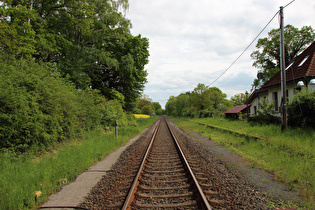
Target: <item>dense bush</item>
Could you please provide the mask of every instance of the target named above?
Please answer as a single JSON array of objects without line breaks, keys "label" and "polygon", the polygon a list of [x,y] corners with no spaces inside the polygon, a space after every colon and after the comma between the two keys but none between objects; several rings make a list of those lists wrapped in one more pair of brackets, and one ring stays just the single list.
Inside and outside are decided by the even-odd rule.
[{"label": "dense bush", "polygon": [[46,146],[62,140],[71,136],[76,132],[77,124],[76,116],[79,110],[79,104],[74,100],[76,96],[74,92],[57,76],[56,72],[51,71],[49,67],[30,61],[20,60],[22,61],[13,61],[11,65],[7,62],[3,62],[0,66],[0,93],[0,119],[1,123],[0,128],[0,147],[13,147],[18,150],[23,152],[29,147],[33,145],[39,145]]},{"label": "dense bush", "polygon": [[261,108],[257,110],[258,115],[254,115],[249,117],[248,120],[249,122],[261,124],[281,124],[281,118],[274,115],[275,113],[273,109],[274,107],[274,103],[269,101],[268,99],[264,99],[259,102],[259,107]]},{"label": "dense bush", "polygon": [[272,124],[281,124],[281,118],[267,113],[266,114],[260,115],[252,115],[248,118],[248,122],[259,124],[267,124],[265,125]]},{"label": "dense bush", "polygon": [[0,148],[7,148],[12,149],[18,152],[24,152],[30,149],[40,150],[49,148],[55,144],[65,139],[74,137],[84,130],[92,130],[100,125],[107,126],[111,126],[116,119],[122,124],[134,123],[131,117],[124,112],[120,103],[116,101],[109,101],[96,90],[78,90],[74,87],[67,80],[60,77],[54,69],[46,65],[36,63],[33,61],[19,60],[21,61],[12,61],[0,62],[0,93]]},{"label": "dense bush", "polygon": [[288,125],[294,127],[310,127],[315,128],[315,91],[305,90],[295,95],[295,96],[292,101],[288,106]]}]

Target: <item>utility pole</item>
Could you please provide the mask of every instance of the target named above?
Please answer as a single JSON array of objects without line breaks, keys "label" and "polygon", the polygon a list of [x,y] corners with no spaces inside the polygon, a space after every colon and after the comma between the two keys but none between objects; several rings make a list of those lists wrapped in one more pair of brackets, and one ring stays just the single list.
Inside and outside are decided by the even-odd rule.
[{"label": "utility pole", "polygon": [[286,88],[286,84],[285,65],[285,55],[284,36],[284,31],[283,18],[284,20],[283,13],[283,8],[281,5],[280,10],[280,63],[281,77],[281,81],[282,99],[282,131],[286,130],[287,128],[287,105]]}]

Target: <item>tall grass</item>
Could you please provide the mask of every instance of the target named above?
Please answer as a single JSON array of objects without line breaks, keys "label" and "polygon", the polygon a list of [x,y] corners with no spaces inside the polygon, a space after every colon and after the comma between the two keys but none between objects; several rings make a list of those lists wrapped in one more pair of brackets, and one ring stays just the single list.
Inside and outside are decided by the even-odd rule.
[{"label": "tall grass", "polygon": [[[250,160],[275,174],[280,179],[288,185],[288,190],[293,190],[298,189],[306,200],[311,203],[314,202],[315,188],[315,151],[314,142],[315,130],[295,129],[290,128],[283,133],[280,126],[272,125],[255,125],[242,121],[230,120],[222,118],[212,118],[194,119],[190,120],[181,118],[183,119],[172,119],[178,122],[181,126],[189,128],[235,151],[240,155]],[[236,133],[225,132],[219,129],[215,129],[202,125],[196,123],[196,121],[217,127],[232,130]],[[254,135],[261,138],[256,139],[248,137],[241,137],[238,133]],[[314,203],[310,205],[314,206]]]},{"label": "tall grass", "polygon": [[[157,118],[150,118],[141,120],[138,127],[120,127],[118,138],[115,138],[114,132],[106,133],[101,129],[98,129],[85,133],[82,139],[69,141],[61,145],[53,151],[42,155],[38,158],[31,154],[26,154],[22,156],[16,156],[9,151],[0,151],[0,209],[26,209],[35,207],[46,200],[49,195],[60,189],[61,185],[57,180],[66,179],[70,183],[76,176],[84,171],[95,162],[102,159],[111,152],[128,141],[132,137],[138,133],[144,128],[152,124]],[[41,191],[42,195],[38,199],[36,204],[34,191]]]}]

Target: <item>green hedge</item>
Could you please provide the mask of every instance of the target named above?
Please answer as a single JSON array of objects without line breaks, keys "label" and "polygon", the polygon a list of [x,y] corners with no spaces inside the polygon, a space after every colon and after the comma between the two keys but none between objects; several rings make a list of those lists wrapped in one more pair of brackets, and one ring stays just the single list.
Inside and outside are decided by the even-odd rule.
[{"label": "green hedge", "polygon": [[288,106],[288,125],[292,126],[293,127],[304,127],[315,128],[315,91],[308,90],[306,89],[296,94],[292,101]]},{"label": "green hedge", "polygon": [[36,150],[49,149],[59,142],[69,138],[75,137],[84,130],[92,130],[100,125],[107,126],[111,125],[116,119],[122,124],[134,123],[132,118],[125,113],[120,103],[116,101],[109,101],[96,90],[89,89],[85,90],[77,90],[70,82],[63,78],[50,66],[32,61],[22,60],[19,61],[14,60],[10,61],[0,61],[0,126],[0,149],[9,149],[18,153],[22,153],[31,150]]},{"label": "green hedge", "polygon": [[22,61],[13,61],[13,63],[3,62],[0,67],[0,119],[1,123],[0,128],[0,147],[11,148],[13,147],[22,152],[32,145],[47,145],[51,144],[55,141],[59,141],[71,136],[75,133],[77,126],[76,116],[79,110],[78,104],[74,99],[76,96],[74,92],[70,90],[71,88],[65,85],[61,79],[48,67],[44,65],[40,65],[30,61],[20,60]]}]

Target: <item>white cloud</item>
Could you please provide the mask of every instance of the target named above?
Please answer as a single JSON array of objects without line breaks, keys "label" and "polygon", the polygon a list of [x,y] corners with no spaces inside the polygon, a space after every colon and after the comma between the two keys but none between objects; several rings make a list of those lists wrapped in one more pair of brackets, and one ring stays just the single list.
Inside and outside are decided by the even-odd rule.
[{"label": "white cloud", "polygon": [[[135,36],[139,34],[150,39],[150,60],[146,68],[149,74],[144,94],[148,95],[155,101],[160,102],[163,107],[170,96],[193,90],[199,82],[209,86],[220,74],[224,72],[267,23],[279,9],[279,7],[287,5],[292,0],[266,0],[262,1],[252,0],[224,0],[218,1],[200,0],[196,1],[178,0],[129,0],[130,7],[126,17],[131,20],[133,27],[132,32]],[[257,69],[253,68],[250,53],[255,50],[256,41],[227,73],[212,85],[218,87],[229,96],[250,90],[252,81],[256,77]],[[314,24],[315,16],[315,0],[297,0],[284,9],[285,24],[291,24],[297,27]],[[277,16],[260,37],[265,37],[271,29],[279,27]]]}]

